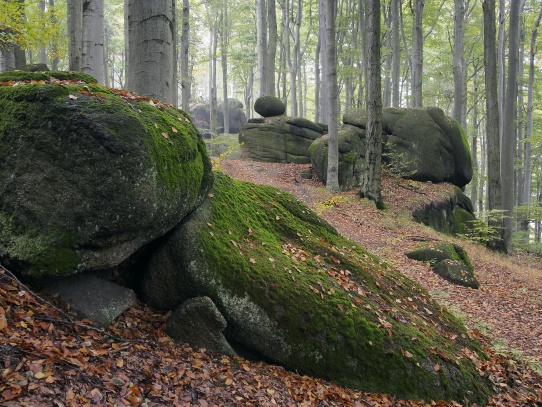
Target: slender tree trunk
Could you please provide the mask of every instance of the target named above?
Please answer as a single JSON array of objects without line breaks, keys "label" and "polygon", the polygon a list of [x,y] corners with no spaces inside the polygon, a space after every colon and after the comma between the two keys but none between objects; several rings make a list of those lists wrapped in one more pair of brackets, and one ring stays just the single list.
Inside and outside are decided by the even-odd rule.
[{"label": "slender tree trunk", "polygon": [[128,19],[128,53],[126,85],[127,89],[172,104],[176,104],[176,76],[177,66],[175,44],[175,38],[177,34],[175,22],[175,2],[168,0],[155,0],[151,2],[140,0],[127,0]]},{"label": "slender tree trunk", "polygon": [[423,27],[422,23],[423,19],[423,12],[425,0],[413,0],[413,14],[412,43],[412,68],[411,66],[412,78],[411,83],[413,100],[412,107],[419,108],[423,106],[422,95],[422,80],[423,58]]},{"label": "slender tree trunk", "polygon": [[82,40],[82,34],[83,30],[82,19],[82,0],[71,0],[67,2],[67,17],[68,25],[69,47],[69,69],[75,71],[81,71]]},{"label": "slender tree trunk", "polygon": [[[41,45],[38,49],[38,53],[39,63],[44,64],[48,63],[47,62],[47,56],[46,47]],[[44,15],[45,13],[45,1],[39,1],[38,3],[38,7]]]},{"label": "slender tree trunk", "polygon": [[181,105],[183,110],[187,111],[189,110],[191,87],[191,78],[189,72],[189,55],[190,33],[190,11],[189,0],[183,0],[182,19],[181,44],[181,56],[180,61],[181,67]]},{"label": "slender tree trunk", "polygon": [[400,0],[391,0],[392,37],[392,107],[400,107],[400,72],[401,60],[400,37],[399,22],[400,24]]},{"label": "slender tree trunk", "polygon": [[275,67],[276,62],[277,40],[277,29],[276,6],[274,0],[268,0],[268,8],[267,19],[268,31],[267,52],[266,56],[267,60],[266,65],[266,71],[267,82],[266,86],[267,94],[272,96],[276,96]]},{"label": "slender tree trunk", "polygon": [[336,69],[337,63],[335,33],[336,33],[335,24],[335,16],[336,0],[327,0],[325,3],[325,22],[326,44],[325,54],[327,63],[326,76],[328,112],[328,159],[326,188],[331,191],[339,191],[338,172],[338,103],[337,99],[338,95],[337,80],[337,73]]},{"label": "slender tree trunk", "polygon": [[455,0],[454,5],[454,40],[453,63],[454,93],[453,118],[463,125],[465,121],[463,117],[464,108],[463,110],[464,97],[463,93],[464,87],[464,74],[463,70],[464,64],[464,59],[463,55],[464,47],[464,33],[465,5],[464,0]]},{"label": "slender tree trunk", "polygon": [[[51,58],[51,69],[54,70],[58,70],[59,59],[57,43],[57,39],[53,39],[51,46],[50,54]],[[50,19],[52,24],[55,25],[58,23],[56,15],[55,5],[55,1],[53,0],[49,0],[49,5],[51,12],[50,16],[51,15]]]},{"label": "slender tree trunk", "polygon": [[222,72],[223,94],[223,112],[224,126],[223,130],[224,134],[229,134],[230,130],[229,128],[230,116],[228,98],[228,44],[229,31],[228,10],[228,1],[226,0],[223,4],[223,9],[221,17],[222,22],[221,25],[221,62]]},{"label": "slender tree trunk", "polygon": [[368,69],[367,82],[368,95],[367,102],[367,125],[365,163],[365,168],[360,196],[373,200],[375,202],[378,209],[385,209],[385,205],[382,199],[381,192],[381,163],[382,141],[382,99],[381,84],[380,19],[380,0],[367,1],[367,25],[368,61],[367,65]]},{"label": "slender tree trunk", "polygon": [[382,12],[384,16],[384,20],[386,29],[385,36],[386,47],[385,66],[384,82],[383,103],[383,107],[390,107],[392,102],[391,103],[392,95],[392,80],[391,76],[393,55],[392,54],[392,28],[391,9],[386,14],[386,6],[384,3],[382,6]]},{"label": "slender tree trunk", "polygon": [[266,0],[256,0],[256,20],[257,42],[258,67],[259,79],[259,96],[263,96],[268,94],[267,85],[267,69],[266,65],[267,59],[267,33]]},{"label": "slender tree trunk", "polygon": [[321,49],[321,38],[319,34],[315,51],[315,96],[314,94],[315,100],[315,122],[318,123],[320,122],[320,115],[321,109],[320,105],[321,83],[320,57]]},{"label": "slender tree trunk", "polygon": [[328,108],[329,104],[327,103],[328,99],[327,72],[327,55],[326,57],[327,47],[325,25],[325,16],[326,0],[319,0],[319,37],[321,49],[321,75],[322,81],[321,92],[321,96],[320,100],[322,101],[320,105],[321,111],[321,120],[326,124],[328,120]]},{"label": "slender tree trunk", "polygon": [[82,41],[81,66],[81,71],[90,74],[96,79],[99,84],[105,84],[105,75],[104,46],[105,42],[104,19],[104,0],[83,0],[82,21],[83,28]]},{"label": "slender tree trunk", "polygon": [[[501,186],[500,149],[499,124],[499,114],[497,89],[498,85],[497,69],[495,13],[495,0],[483,0],[483,6],[484,28],[484,54],[486,97],[486,124],[487,146],[488,195],[487,199],[489,212],[502,209]],[[488,247],[493,250],[504,251],[505,249],[501,236],[498,234],[488,242]],[[488,221],[491,227],[500,229],[503,225],[500,219],[495,219],[490,217]]]},{"label": "slender tree trunk", "polygon": [[[525,136],[529,141],[533,134],[534,90],[535,66],[536,44],[538,30],[542,17],[542,8],[541,8],[536,19],[534,27],[531,36],[529,56],[529,69],[528,90],[527,113],[527,123],[526,132]],[[524,179],[523,202],[530,207],[531,197],[532,169],[531,161],[531,142],[527,141],[525,144],[525,158]]]}]

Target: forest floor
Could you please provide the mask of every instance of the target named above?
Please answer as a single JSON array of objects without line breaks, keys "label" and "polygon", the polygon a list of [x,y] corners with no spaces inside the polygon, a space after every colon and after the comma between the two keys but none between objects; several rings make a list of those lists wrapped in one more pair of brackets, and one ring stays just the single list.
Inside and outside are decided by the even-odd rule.
[{"label": "forest floor", "polygon": [[[138,302],[106,331],[92,327],[89,321],[76,321],[57,300],[24,285],[11,272],[0,267],[0,405],[8,407],[23,406],[89,406],[94,405],[143,406],[367,406],[473,406],[467,399],[454,402],[398,400],[389,395],[366,393],[340,387],[330,382],[299,375],[276,366],[216,354],[182,344],[174,344],[164,331],[168,314],[157,312]],[[478,366],[480,373],[490,376],[496,392],[487,406],[542,406],[542,263],[542,259],[521,252],[505,256],[488,251],[482,246],[462,238],[445,236],[410,220],[411,209],[446,196],[450,185],[412,182],[384,174],[382,182],[383,197],[388,207],[388,211],[377,211],[371,202],[357,199],[355,190],[332,194],[314,177],[309,180],[299,177],[300,171],[311,165],[287,165],[238,160],[221,160],[219,164],[222,171],[237,179],[275,186],[291,193],[321,215],[342,234],[393,265],[407,276],[423,285],[435,298],[461,319],[486,348],[489,358]],[[468,252],[481,288],[477,290],[452,285],[435,274],[428,265],[408,259],[404,254],[420,244],[434,241],[450,241],[460,244]]]}]

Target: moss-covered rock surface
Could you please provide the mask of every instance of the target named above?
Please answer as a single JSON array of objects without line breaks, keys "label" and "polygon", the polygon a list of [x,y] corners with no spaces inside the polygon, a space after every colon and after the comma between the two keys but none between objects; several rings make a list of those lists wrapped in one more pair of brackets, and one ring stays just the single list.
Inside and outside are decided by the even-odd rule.
[{"label": "moss-covered rock surface", "polygon": [[173,309],[192,297],[209,296],[227,322],[225,336],[236,352],[276,363],[301,373],[332,380],[340,384],[373,392],[387,392],[404,398],[423,399],[450,399],[483,402],[490,391],[487,382],[477,371],[471,357],[484,358],[482,351],[459,322],[430,298],[424,289],[387,264],[336,233],[333,228],[290,195],[274,188],[236,181],[218,173],[209,200],[155,247],[141,275],[140,294],[153,305],[165,309]]},{"label": "moss-covered rock surface", "polygon": [[0,254],[2,261],[28,276],[37,278],[114,267],[144,245],[172,229],[185,216],[200,204],[212,183],[212,175],[206,150],[199,134],[186,115],[175,108],[149,99],[95,85],[93,78],[83,74],[48,71],[44,72],[11,72],[0,75]]}]

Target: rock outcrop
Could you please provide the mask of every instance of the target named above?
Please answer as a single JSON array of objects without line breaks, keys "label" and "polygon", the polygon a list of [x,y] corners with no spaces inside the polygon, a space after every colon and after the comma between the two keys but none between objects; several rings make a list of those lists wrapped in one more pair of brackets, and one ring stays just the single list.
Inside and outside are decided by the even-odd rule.
[{"label": "rock outcrop", "polygon": [[241,148],[241,154],[243,158],[249,158],[258,161],[285,163],[294,163],[301,164],[310,162],[310,157],[309,148],[312,143],[323,135],[323,131],[321,127],[314,123],[308,120],[300,118],[294,118],[286,116],[276,116],[263,119],[255,119],[251,120],[244,126],[239,134],[239,142],[242,143]]},{"label": "rock outcrop", "polygon": [[88,75],[48,72],[44,73],[17,72],[0,75],[0,81],[19,81],[17,86],[0,86],[0,257],[4,263],[30,277],[38,278],[111,268],[122,262],[143,246],[168,232],[201,203],[212,183],[211,168],[206,149],[198,132],[184,113],[173,107],[121,91],[114,91],[90,82]]},{"label": "rock outcrop", "polygon": [[[210,138],[210,107],[209,103],[195,103],[190,106],[190,115],[195,125],[205,138]],[[243,103],[236,99],[230,98],[228,100],[229,130],[230,134],[237,134],[247,122],[246,112],[243,109]],[[225,114],[224,116],[225,105],[224,100],[217,105],[217,121],[218,133],[224,133],[225,125],[224,127]]]},{"label": "rock outcrop", "polygon": [[[383,109],[383,160],[400,176],[418,181],[449,182],[461,187],[469,183],[472,177],[472,164],[469,147],[462,129],[458,122],[445,115],[441,109],[433,107],[425,109],[388,108]],[[355,110],[344,115],[342,128],[339,134],[340,167],[339,172],[340,185],[343,190],[360,184],[365,151],[364,144],[367,120],[365,111]],[[311,148],[311,156],[313,167],[320,178],[325,179],[327,164],[327,144],[319,139]],[[349,145],[352,149],[348,150]]]},{"label": "rock outcrop", "polygon": [[[368,391],[390,393],[400,397],[420,399],[462,399],[467,393],[470,401],[483,401],[490,390],[469,359],[460,356],[462,347],[477,348],[454,318],[429,299],[425,290],[356,245],[339,236],[332,227],[287,193],[273,188],[235,181],[223,175],[217,175],[210,199],[156,246],[143,270],[139,293],[147,302],[160,309],[174,309],[193,297],[208,296],[226,321],[225,338],[238,354],[265,360],[305,374],[332,380],[343,385]],[[439,314],[428,323],[425,318]],[[448,335],[458,339],[450,341]]]}]

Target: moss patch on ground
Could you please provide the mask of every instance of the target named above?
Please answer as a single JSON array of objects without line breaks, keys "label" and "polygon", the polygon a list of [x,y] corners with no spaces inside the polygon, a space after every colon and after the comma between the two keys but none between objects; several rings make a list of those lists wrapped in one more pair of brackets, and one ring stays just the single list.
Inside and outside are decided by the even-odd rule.
[{"label": "moss patch on ground", "polygon": [[274,361],[302,373],[333,380],[344,385],[372,392],[384,392],[415,399],[463,399],[468,393],[470,400],[484,401],[490,391],[485,380],[480,376],[468,355],[484,356],[478,344],[470,338],[462,324],[430,298],[424,288],[411,281],[392,267],[336,233],[332,227],[289,194],[274,188],[236,181],[218,173],[212,195],[213,219],[200,233],[201,245],[207,265],[223,287],[240,298],[248,298],[277,322],[277,328],[291,348],[286,360]]}]

